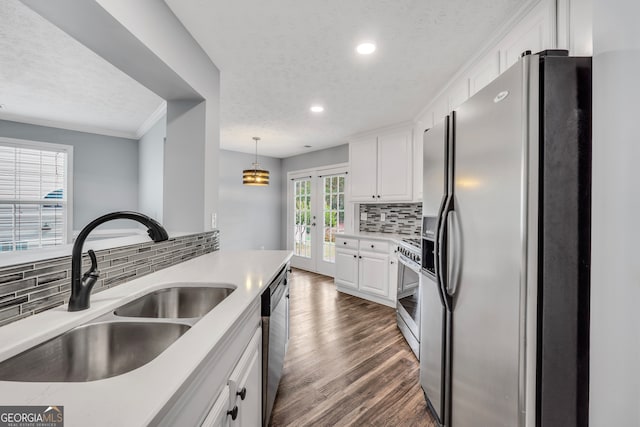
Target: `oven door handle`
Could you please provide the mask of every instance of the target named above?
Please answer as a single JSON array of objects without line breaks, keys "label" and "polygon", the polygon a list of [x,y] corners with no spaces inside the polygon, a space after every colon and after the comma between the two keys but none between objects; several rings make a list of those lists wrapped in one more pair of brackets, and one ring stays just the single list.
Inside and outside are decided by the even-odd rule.
[{"label": "oven door handle", "polygon": [[398,254],[398,261],[403,265],[409,268],[413,271],[419,274],[421,272],[421,268],[419,264],[411,260],[405,256],[401,254]]}]

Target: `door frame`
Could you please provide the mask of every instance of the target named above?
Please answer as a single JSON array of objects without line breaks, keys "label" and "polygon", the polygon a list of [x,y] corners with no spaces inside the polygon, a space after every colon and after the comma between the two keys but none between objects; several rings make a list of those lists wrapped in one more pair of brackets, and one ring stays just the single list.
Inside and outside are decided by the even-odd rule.
[{"label": "door frame", "polygon": [[[311,201],[312,211],[316,216],[321,215],[320,208],[322,205],[324,195],[320,184],[321,176],[340,174],[346,174],[348,180],[349,168],[349,163],[336,164],[313,168],[291,171],[287,173],[286,214],[287,219],[286,244],[287,250],[293,250],[293,184],[294,180],[307,177],[311,177],[312,197]],[[312,249],[311,247],[312,258],[307,262],[302,262],[294,255],[292,259],[292,266],[299,268],[333,277],[335,274],[335,265],[326,266],[320,257],[321,253],[321,245],[318,236],[322,235],[317,231],[322,227],[316,227],[312,240]],[[353,213],[354,205],[349,202],[349,185],[345,180],[345,232],[352,232],[354,225]]]}]

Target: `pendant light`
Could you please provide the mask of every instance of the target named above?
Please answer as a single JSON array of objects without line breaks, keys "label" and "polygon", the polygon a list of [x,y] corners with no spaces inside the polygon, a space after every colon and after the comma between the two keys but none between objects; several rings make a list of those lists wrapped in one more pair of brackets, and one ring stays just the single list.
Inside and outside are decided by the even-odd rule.
[{"label": "pendant light", "polygon": [[258,141],[261,139],[258,137],[253,137],[256,147],[255,161],[253,164],[253,169],[247,169],[243,170],[243,185],[264,186],[269,185],[269,171],[259,169],[257,149]]}]

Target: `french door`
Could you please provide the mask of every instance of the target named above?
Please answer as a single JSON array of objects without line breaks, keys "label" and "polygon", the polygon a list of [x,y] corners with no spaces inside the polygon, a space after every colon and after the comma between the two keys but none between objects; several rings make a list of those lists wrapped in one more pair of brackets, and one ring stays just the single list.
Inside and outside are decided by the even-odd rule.
[{"label": "french door", "polygon": [[288,241],[288,248],[293,250],[292,266],[330,276],[335,276],[335,237],[337,233],[344,232],[350,225],[351,210],[346,201],[346,190],[347,170],[345,166],[319,170],[308,170],[289,173],[290,184],[288,194],[289,226]]}]

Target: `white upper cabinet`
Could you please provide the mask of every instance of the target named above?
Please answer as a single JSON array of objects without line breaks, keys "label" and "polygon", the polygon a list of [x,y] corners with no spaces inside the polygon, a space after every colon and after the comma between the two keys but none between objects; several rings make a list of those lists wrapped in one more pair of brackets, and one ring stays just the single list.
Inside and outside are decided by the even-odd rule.
[{"label": "white upper cabinet", "polygon": [[349,154],[350,170],[349,168],[350,197],[352,201],[375,201],[377,193],[377,137],[369,138],[351,141],[349,145]]},{"label": "white upper cabinet", "polygon": [[413,165],[413,145],[411,128],[402,131],[388,132],[379,136],[354,140],[349,143],[350,178],[350,202],[373,202],[412,201]]},{"label": "white upper cabinet", "polygon": [[377,164],[378,174],[377,178],[378,184],[378,195],[380,200],[389,201],[407,201],[412,199],[412,147],[411,132],[404,132],[391,134],[378,137],[378,157]]},{"label": "white upper cabinet", "polygon": [[434,123],[434,114],[432,110],[430,110],[421,115],[414,125],[413,134],[413,139],[414,143],[413,150],[413,185],[414,201],[422,201],[423,195],[423,146],[424,132],[432,127]]}]

